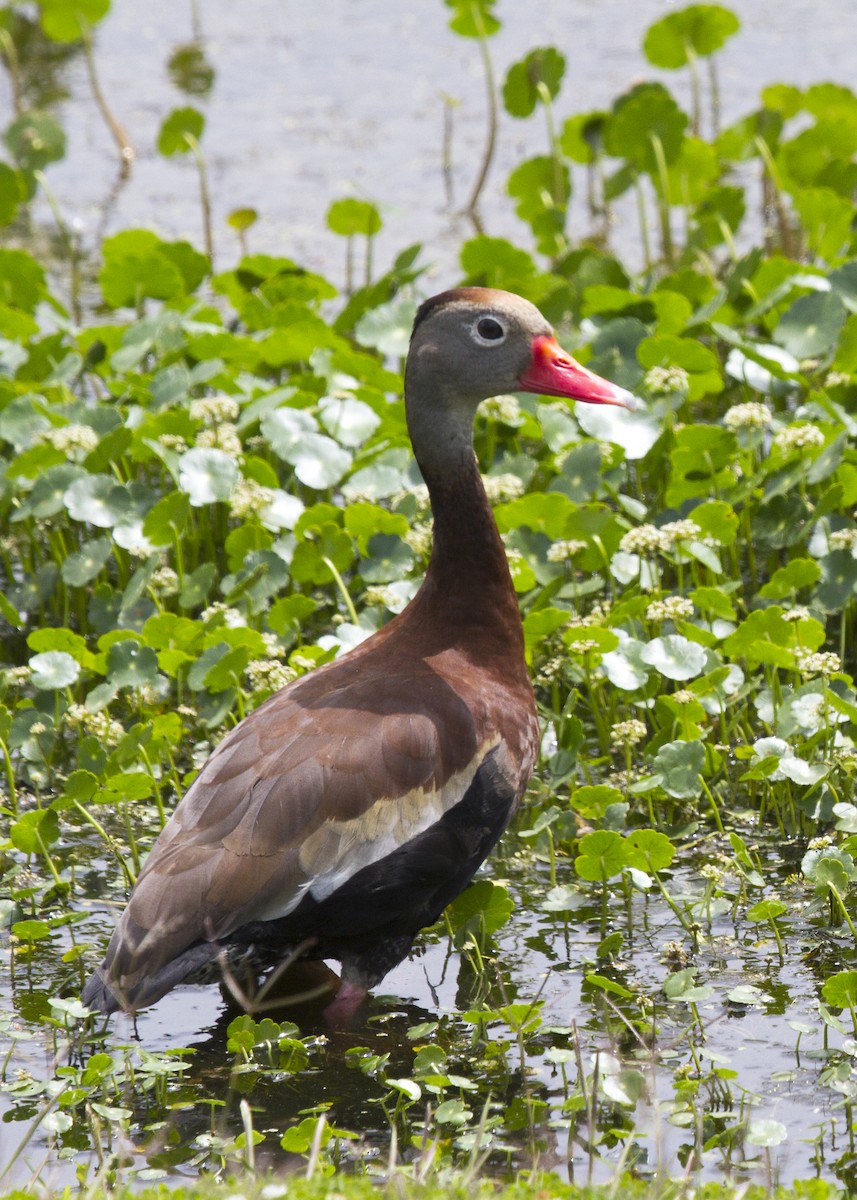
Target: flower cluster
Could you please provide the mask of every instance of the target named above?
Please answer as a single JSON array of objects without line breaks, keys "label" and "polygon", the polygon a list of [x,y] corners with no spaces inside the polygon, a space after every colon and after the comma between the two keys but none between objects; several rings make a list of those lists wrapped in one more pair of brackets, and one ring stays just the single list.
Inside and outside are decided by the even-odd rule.
[{"label": "flower cluster", "polygon": [[669,549],[671,544],[669,540],[659,528],[650,523],[646,523],[628,531],[622,536],[619,545],[620,550],[630,553],[651,554]]},{"label": "flower cluster", "polygon": [[125,728],[105,711],[90,712],[84,705],[76,704],[70,704],[64,715],[64,720],[69,726],[77,728],[86,734],[95,736],[104,746],[111,747],[117,745],[125,733]]},{"label": "flower cluster", "polygon": [[244,478],[239,481],[232,495],[230,502],[233,515],[240,519],[260,515],[272,502],[274,498],[274,491],[252,479]]},{"label": "flower cluster", "polygon": [[215,426],[206,428],[200,432],[196,439],[195,445],[199,447],[220,449],[231,456],[240,456],[243,449],[241,440],[235,425],[231,423],[222,423]]},{"label": "flower cluster", "polygon": [[150,587],[157,596],[168,596],[176,593],[179,588],[179,578],[175,570],[168,566],[161,566],[154,571],[150,580]]},{"label": "flower cluster", "polygon": [[611,735],[615,748],[631,748],[643,740],[647,734],[647,727],[641,719],[631,719],[613,724],[611,728]]},{"label": "flower cluster", "polygon": [[803,676],[822,675],[830,675],[841,671],[842,666],[840,656],[833,652],[811,652],[798,647],[795,651],[795,658],[798,669]]},{"label": "flower cluster", "polygon": [[69,424],[64,426],[50,429],[43,434],[43,440],[49,443],[65,455],[79,460],[83,458],[97,447],[99,442],[99,437],[95,430],[88,426],[80,424]]},{"label": "flower cluster", "polygon": [[200,398],[192,400],[190,406],[190,416],[193,421],[200,421],[208,425],[215,425],[237,421],[240,411],[239,403],[232,397],[227,395],[218,395]]},{"label": "flower cluster", "polygon": [[652,621],[676,620],[688,618],[693,615],[694,604],[689,598],[675,595],[652,601],[646,609],[646,619]]},{"label": "flower cluster", "polygon": [[511,474],[503,474],[495,476],[483,476],[483,483],[490,503],[495,504],[515,499],[523,495],[525,488],[524,481],[518,476]]},{"label": "flower cluster", "polygon": [[481,412],[489,418],[507,425],[516,426],[521,423],[521,413],[519,401],[516,396],[509,394],[503,394],[486,400],[481,407]]},{"label": "flower cluster", "polygon": [[766,405],[759,401],[750,401],[730,407],[724,415],[723,424],[732,432],[742,429],[761,430],[772,427],[772,414]]},{"label": "flower cluster", "polygon": [[663,394],[678,393],[686,395],[689,390],[689,376],[686,370],[678,366],[666,367],[655,366],[649,369],[644,380],[646,389],[652,394]]},{"label": "flower cluster", "polygon": [[828,536],[828,545],[830,550],[850,550],[853,554],[857,549],[857,529],[842,529],[831,532]]},{"label": "flower cluster", "polygon": [[254,691],[265,689],[276,691],[288,685],[297,677],[297,672],[290,667],[273,658],[253,660],[246,665],[245,672]]},{"label": "flower cluster", "polygon": [[547,559],[551,562],[562,562],[569,561],[587,548],[587,542],[577,539],[556,540],[547,550]]},{"label": "flower cluster", "polygon": [[825,444],[825,435],[817,426],[810,424],[790,426],[780,431],[774,438],[774,445],[785,454],[803,450],[817,448]]}]

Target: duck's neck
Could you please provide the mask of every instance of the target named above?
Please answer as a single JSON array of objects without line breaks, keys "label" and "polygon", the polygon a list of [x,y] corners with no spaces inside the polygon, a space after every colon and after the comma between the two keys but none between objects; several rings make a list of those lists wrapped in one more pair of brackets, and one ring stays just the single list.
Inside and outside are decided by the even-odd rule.
[{"label": "duck's neck", "polygon": [[442,469],[432,469],[431,463],[419,463],[429,491],[434,518],[433,549],[426,577],[414,604],[413,620],[435,630],[438,635],[457,642],[459,632],[466,630],[466,642],[476,651],[478,645],[490,659],[523,664],[523,638],[520,615],[504,549],[480,475],[471,444],[444,462]]}]

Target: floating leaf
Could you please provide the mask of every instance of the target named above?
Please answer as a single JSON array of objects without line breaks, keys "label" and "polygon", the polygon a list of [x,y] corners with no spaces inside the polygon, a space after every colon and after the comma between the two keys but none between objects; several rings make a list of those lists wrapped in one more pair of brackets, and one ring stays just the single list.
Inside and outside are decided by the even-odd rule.
[{"label": "floating leaf", "polygon": [[224,451],[215,448],[197,447],[183,454],[179,461],[179,485],[182,491],[188,494],[192,507],[198,507],[219,501],[225,501],[230,498],[241,476],[234,458]]},{"label": "floating leaf", "polygon": [[640,652],[641,661],[653,667],[667,678],[678,681],[688,680],[699,674],[704,670],[706,662],[706,652],[698,643],[692,642],[682,635],[674,634],[653,639]]},{"label": "floating leaf", "polygon": [[664,69],[677,69],[688,64],[691,58],[710,56],[720,49],[740,28],[740,22],[732,11],[722,6],[713,4],[692,4],[665,16],[650,26],[645,35],[643,46],[644,53],[652,65]]},{"label": "floating leaf", "polygon": [[530,116],[538,104],[555,99],[559,91],[565,70],[565,58],[554,46],[533,49],[521,60],[509,68],[502,90],[504,104],[508,113],[514,117],[521,118]]},{"label": "floating leaf", "polygon": [[198,142],[204,131],[205,119],[201,112],[191,107],[184,107],[170,112],[161,125],[157,141],[158,151],[167,157],[190,152],[193,142]]},{"label": "floating leaf", "polygon": [[80,665],[71,655],[63,651],[52,650],[34,655],[29,661],[32,683],[38,690],[52,690],[68,687],[76,681],[80,674]]}]

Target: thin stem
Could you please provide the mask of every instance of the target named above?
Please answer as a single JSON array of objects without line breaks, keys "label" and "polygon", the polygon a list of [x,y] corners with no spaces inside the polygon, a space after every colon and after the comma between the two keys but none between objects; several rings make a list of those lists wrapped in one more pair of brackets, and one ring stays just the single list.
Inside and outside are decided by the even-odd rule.
[{"label": "thin stem", "polygon": [[323,563],[327,566],[331,573],[343,599],[351,621],[354,625],[358,625],[359,621],[357,613],[352,599],[349,593],[342,576],[330,558],[322,556]]},{"label": "thin stem", "polygon": [[191,133],[185,133],[185,138],[197,164],[199,176],[200,198],[203,220],[203,229],[206,254],[213,265],[214,253],[212,227],[210,194],[208,184],[206,165],[202,149],[197,139]]},{"label": "thin stem", "polygon": [[21,81],[20,62],[14,40],[8,30],[0,28],[0,51],[5,59],[10,79],[12,94],[12,105],[16,118],[24,112],[23,101],[23,90]]},{"label": "thin stem", "polygon": [[82,23],[82,41],[88,76],[96,104],[118,148],[120,157],[120,176],[126,179],[136,155],[127,133],[110,108],[102,91],[96,70],[90,28]]},{"label": "thin stem", "polygon": [[475,219],[479,198],[487,178],[495,151],[498,118],[497,113],[497,101],[493,65],[488,47],[487,36],[481,22],[481,17],[478,7],[474,6],[473,12],[474,18],[480,25],[479,43],[486,83],[488,106],[488,130],[479,172],[464,211]]}]

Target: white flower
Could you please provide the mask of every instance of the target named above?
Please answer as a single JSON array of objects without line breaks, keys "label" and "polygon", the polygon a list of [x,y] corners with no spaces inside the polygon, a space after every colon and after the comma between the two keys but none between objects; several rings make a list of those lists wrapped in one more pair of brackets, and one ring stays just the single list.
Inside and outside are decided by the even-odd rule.
[{"label": "white flower", "polygon": [[68,425],[48,430],[43,435],[43,440],[48,442],[62,453],[77,460],[82,459],[99,445],[99,437],[95,430],[88,426],[80,424],[68,424]]},{"label": "white flower", "polygon": [[493,504],[499,503],[518,498],[524,493],[525,489],[524,481],[516,475],[510,474],[503,474],[495,476],[483,476],[483,482],[489,501]]},{"label": "white flower", "polygon": [[774,438],[774,445],[786,454],[805,449],[817,448],[825,444],[825,435],[817,426],[810,424],[802,425],[792,425],[780,431]]},{"label": "white flower", "polygon": [[190,416],[193,421],[201,421],[209,425],[215,425],[225,422],[233,422],[239,417],[240,407],[238,403],[233,397],[226,395],[204,397],[192,400],[190,406]]},{"label": "white flower", "polygon": [[772,423],[772,414],[766,405],[759,401],[750,401],[730,407],[724,415],[723,424],[729,429],[733,431],[740,429],[752,429],[759,430],[769,428]]},{"label": "white flower", "polygon": [[203,429],[196,438],[195,446],[203,448],[212,448],[221,450],[230,455],[237,456],[241,455],[243,447],[235,425],[230,423],[222,423],[211,428]]},{"label": "white flower", "polygon": [[272,502],[274,498],[274,490],[249,478],[240,479],[230,500],[230,504],[233,515],[240,519],[260,515]]},{"label": "white flower", "polygon": [[631,748],[636,745],[647,736],[647,728],[644,722],[638,719],[630,719],[611,725],[611,735],[614,746]]},{"label": "white flower", "polygon": [[547,555],[548,562],[562,562],[570,560],[578,554],[587,548],[587,542],[577,539],[569,539],[565,540],[557,540],[548,548]]},{"label": "white flower", "polygon": [[665,367],[656,366],[649,369],[645,377],[645,387],[650,393],[663,394],[676,393],[687,394],[689,390],[689,376],[687,371],[679,366]]},{"label": "white flower", "polygon": [[811,652],[798,647],[795,651],[795,658],[798,669],[803,676],[819,675],[827,675],[840,672],[842,668],[840,656],[833,652]]},{"label": "white flower", "polygon": [[623,536],[619,544],[620,550],[629,553],[650,554],[669,549],[671,543],[661,530],[652,524],[646,523],[628,531]]},{"label": "white flower", "polygon": [[488,417],[501,423],[517,427],[521,422],[521,413],[519,401],[516,396],[509,394],[504,394],[485,400],[481,406],[481,411]]},{"label": "white flower", "polygon": [[648,606],[646,612],[646,619],[653,621],[674,620],[692,617],[694,607],[693,602],[688,598],[680,596],[670,596],[659,600],[652,601]]}]

